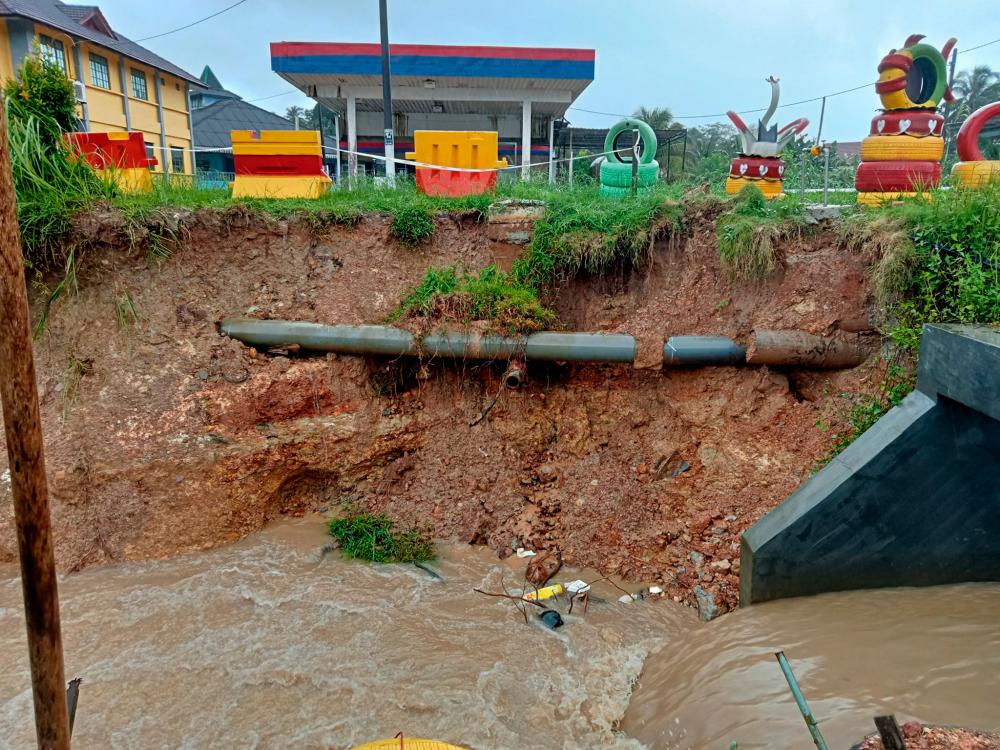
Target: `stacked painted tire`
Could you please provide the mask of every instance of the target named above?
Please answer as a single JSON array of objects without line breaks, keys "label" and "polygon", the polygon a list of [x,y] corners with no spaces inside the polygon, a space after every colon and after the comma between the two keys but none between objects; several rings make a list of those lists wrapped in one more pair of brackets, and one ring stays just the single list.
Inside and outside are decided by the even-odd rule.
[{"label": "stacked painted tire", "polygon": [[911,36],[902,50],[894,50],[884,57],[878,67],[880,77],[876,87],[884,109],[872,119],[869,136],[862,141],[861,162],[856,174],[855,186],[858,192],[858,204],[879,205],[888,200],[917,196],[940,184],[944,141],[942,134],[944,119],[937,111],[937,105],[949,96],[945,60],[956,40],[949,40],[943,51],[919,42],[920,36]]},{"label": "stacked painted tire", "polygon": [[1000,102],[994,102],[980,108],[967,118],[960,129],[957,138],[957,150],[960,161],[953,166],[951,173],[951,186],[981,187],[992,181],[1000,181],[1000,160],[986,160],[979,148],[978,141],[981,130],[991,120],[1000,116]]},{"label": "stacked painted tire", "polygon": [[600,164],[600,195],[619,197],[631,194],[633,170],[631,150],[623,154],[615,151],[617,139],[624,133],[638,129],[642,147],[641,152],[638,158],[637,181],[637,192],[643,192],[657,183],[659,175],[659,165],[655,159],[657,141],[654,130],[643,121],[629,118],[621,121],[612,127],[609,131],[604,144],[604,151],[608,152],[606,160]]},{"label": "stacked painted tire", "polygon": [[784,161],[776,157],[761,157],[740,155],[732,160],[726,182],[726,194],[737,194],[748,185],[754,185],[769,199],[781,197],[783,193],[783,177],[786,165]]}]

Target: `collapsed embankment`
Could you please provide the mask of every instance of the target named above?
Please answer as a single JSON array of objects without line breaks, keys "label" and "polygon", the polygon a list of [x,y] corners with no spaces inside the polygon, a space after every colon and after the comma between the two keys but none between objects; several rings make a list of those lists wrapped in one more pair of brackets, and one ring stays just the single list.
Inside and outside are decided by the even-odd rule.
[{"label": "collapsed embankment", "polygon": [[[709,594],[721,612],[738,602],[739,534],[796,488],[829,448],[850,404],[842,394],[875,391],[882,375],[873,363],[848,371],[774,371],[762,366],[665,370],[612,366],[530,365],[525,385],[502,393],[490,412],[477,421],[499,390],[503,364],[269,355],[219,335],[215,322],[230,315],[356,323],[383,321],[430,266],[455,265],[475,270],[491,263],[490,239],[476,215],[439,216],[433,240],[415,249],[395,242],[386,219],[368,216],[350,227],[305,216],[277,220],[235,208],[178,213],[172,218],[179,244],[162,264],[130,252],[124,225],[113,211],[94,211],[76,221],[79,292],[59,300],[35,346],[58,563],[65,571],[114,560],[162,557],[232,541],[258,529],[277,515],[353,503],[463,541],[488,544],[505,555],[513,547],[560,547],[567,562],[662,585],[671,596],[695,604],[695,587]],[[795,329],[877,343],[869,319],[864,265],[823,229],[782,243],[778,270],[761,282],[729,282],[721,269],[711,217],[688,213],[682,230],[657,240],[643,268],[619,267],[598,276],[580,274],[553,292],[552,304],[566,329],[629,332],[640,340],[640,360],[671,334],[721,334],[744,340],[754,328]],[[8,482],[0,481],[0,561],[17,556]]]}]

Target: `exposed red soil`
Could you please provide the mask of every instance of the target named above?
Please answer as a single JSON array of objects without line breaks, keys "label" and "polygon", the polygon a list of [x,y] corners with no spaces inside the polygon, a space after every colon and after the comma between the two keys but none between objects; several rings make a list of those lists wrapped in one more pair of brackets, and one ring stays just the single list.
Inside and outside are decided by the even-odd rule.
[{"label": "exposed red soil", "polygon": [[[910,722],[901,727],[908,750],[1000,750],[1000,735],[953,727],[936,727]],[[855,750],[884,750],[884,745],[877,734],[872,734],[857,746]]]},{"label": "exposed red soil", "polygon": [[[760,367],[664,371],[604,366],[529,366],[527,383],[518,391],[505,391],[487,416],[473,424],[498,391],[504,364],[272,357],[218,335],[214,322],[237,314],[331,322],[381,322],[430,265],[458,264],[475,270],[491,262],[485,227],[467,219],[439,218],[434,242],[413,250],[391,240],[387,221],[371,217],[352,228],[300,220],[270,221],[238,212],[202,212],[177,216],[184,243],[158,268],[123,250],[113,215],[90,216],[79,231],[92,247],[83,257],[78,294],[59,303],[36,349],[59,566],[70,570],[105,561],[162,557],[232,541],[258,529],[279,513],[336,507],[345,498],[448,537],[491,545],[503,554],[513,546],[561,549],[566,562],[661,585],[676,599],[693,603],[695,585],[711,593],[722,611],[737,605],[740,533],[794,490],[829,447],[849,404],[841,393],[874,390],[881,375],[873,365],[838,372],[773,371]],[[863,267],[824,232],[789,243],[781,270],[766,282],[733,284],[724,279],[708,224],[693,219],[688,233],[656,245],[650,268],[596,279],[579,278],[559,293],[556,306],[568,328],[639,333],[647,359],[667,334],[710,333],[744,336],[755,327],[788,328],[852,337],[868,327]],[[2,479],[6,456],[0,458],[0,562],[16,556],[9,483]],[[115,301],[127,289],[143,318],[138,330],[123,335],[115,323]],[[92,361],[91,370],[78,378],[67,371],[71,357]]]}]

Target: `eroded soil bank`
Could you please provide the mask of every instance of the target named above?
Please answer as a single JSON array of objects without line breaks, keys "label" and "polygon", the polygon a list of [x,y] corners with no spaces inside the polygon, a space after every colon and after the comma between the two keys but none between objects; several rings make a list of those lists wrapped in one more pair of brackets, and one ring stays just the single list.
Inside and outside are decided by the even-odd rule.
[{"label": "eroded soil bank", "polygon": [[[234,315],[340,322],[382,322],[429,266],[457,265],[476,270],[490,263],[489,239],[475,217],[439,217],[433,241],[415,250],[395,243],[383,218],[366,218],[352,228],[305,218],[274,221],[236,210],[177,214],[180,242],[168,260],[158,264],[129,253],[114,213],[93,213],[79,223],[79,292],[58,302],[36,348],[59,567],[72,571],[100,562],[164,557],[240,539],[279,515],[354,503],[432,529],[440,537],[488,545],[506,555],[512,546],[561,548],[566,562],[664,586],[669,596],[695,604],[695,586],[711,595],[720,612],[737,604],[739,533],[796,488],[831,444],[851,402],[842,394],[874,391],[882,375],[874,360],[854,370],[834,372],[775,371],[760,367],[665,371],[601,366],[530,366],[524,387],[503,393],[484,419],[472,424],[499,390],[503,364],[453,363],[269,356],[218,335],[215,321]],[[656,243],[648,267],[574,279],[556,292],[553,303],[566,329],[624,331],[640,337],[640,358],[650,364],[665,335],[724,334],[744,339],[753,328],[791,328],[859,339],[874,349],[862,265],[823,230],[785,244],[780,270],[762,283],[729,283],[721,271],[711,222],[692,215],[683,231]],[[0,467],[0,562],[16,559],[9,479]]]}]

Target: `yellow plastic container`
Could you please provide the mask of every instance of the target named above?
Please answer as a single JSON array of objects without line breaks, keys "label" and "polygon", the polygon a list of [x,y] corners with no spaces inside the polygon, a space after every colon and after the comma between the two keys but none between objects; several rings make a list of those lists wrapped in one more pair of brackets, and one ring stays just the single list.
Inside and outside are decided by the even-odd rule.
[{"label": "yellow plastic container", "polygon": [[530,601],[547,599],[552,598],[561,594],[565,591],[561,584],[554,584],[539,589],[536,591],[532,590],[523,594],[523,598]]},{"label": "yellow plastic container", "polygon": [[407,750],[464,750],[463,748],[447,743],[435,740],[416,738],[394,738],[376,741],[357,746],[352,750],[398,750],[402,749]]},{"label": "yellow plastic container", "polygon": [[507,167],[507,159],[498,159],[498,134],[494,131],[423,131],[419,130],[414,132],[414,150],[405,154],[406,159],[438,166],[489,170]]},{"label": "yellow plastic container", "polygon": [[328,192],[332,184],[331,179],[323,175],[309,176],[269,176],[237,175],[233,181],[232,190],[232,198],[302,198],[313,199],[320,198]]}]

